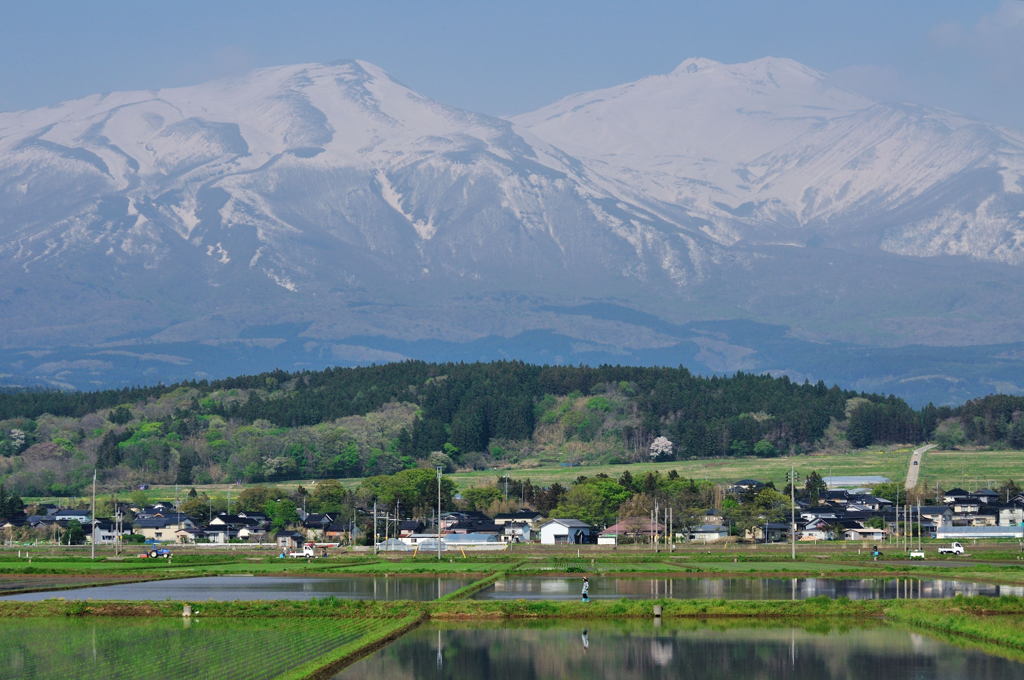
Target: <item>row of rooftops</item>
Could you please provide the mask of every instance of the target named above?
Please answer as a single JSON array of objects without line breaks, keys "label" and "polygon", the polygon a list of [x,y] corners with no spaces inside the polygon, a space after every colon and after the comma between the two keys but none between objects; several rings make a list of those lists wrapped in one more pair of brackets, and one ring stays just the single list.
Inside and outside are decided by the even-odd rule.
[{"label": "row of rooftops", "polygon": [[[851,489],[837,488],[829,488],[822,496],[822,501],[837,502],[862,502],[888,504],[894,504],[892,500],[874,496],[869,488],[855,488]],[[992,489],[984,488],[972,492],[959,488],[952,488],[941,493],[944,503],[952,503],[958,501],[975,501],[988,504],[995,504],[1000,502],[1000,494]],[[734,482],[729,488],[731,493],[740,493],[759,490],[765,488],[768,484],[754,479],[744,479]],[[831,479],[856,480],[873,484],[889,482],[888,478],[880,477],[845,477],[841,478],[825,478]],[[1017,505],[1024,506],[1024,493],[1004,499],[1006,505]]]},{"label": "row of rooftops", "polygon": [[[868,489],[830,489],[824,494],[820,505],[812,508],[805,502],[797,500],[798,511],[808,521],[821,518],[840,525],[859,523],[873,517],[896,518],[895,502],[872,495]],[[177,511],[173,503],[157,503],[151,506],[131,508],[126,504],[119,504],[118,510],[134,510],[136,518],[130,525],[135,528],[164,528],[180,525],[217,532],[246,529],[258,532],[267,528],[269,518],[262,512],[219,513],[206,527],[199,527],[194,519]],[[972,492],[955,487],[941,494],[945,504],[921,506],[921,519],[949,523],[950,516],[969,514],[980,516],[997,516],[1003,508],[1024,508],[1024,493],[1010,498],[1008,503],[1000,503],[998,493],[988,488]],[[451,511],[442,513],[442,531],[449,534],[503,533],[507,525],[537,527],[544,518],[540,512],[522,510],[517,512],[496,514],[492,519],[479,511]],[[92,520],[89,511],[44,504],[36,507],[46,513],[33,515],[12,523],[34,526],[53,524],[64,527],[73,519],[87,525]],[[351,527],[347,521],[340,521],[334,513],[305,513],[300,511],[297,524],[303,529],[334,533],[346,533]],[[416,520],[400,520],[398,529],[403,534],[418,534],[424,530],[424,524]],[[752,479],[744,479],[734,483],[731,488],[734,492],[754,490],[765,487],[765,483]],[[96,522],[97,528],[113,530],[114,520],[99,518]],[[619,532],[637,531],[644,527],[622,526],[617,528]],[[561,523],[571,522],[576,526],[589,526],[574,519],[557,519]],[[617,531],[613,525],[605,531]]]}]

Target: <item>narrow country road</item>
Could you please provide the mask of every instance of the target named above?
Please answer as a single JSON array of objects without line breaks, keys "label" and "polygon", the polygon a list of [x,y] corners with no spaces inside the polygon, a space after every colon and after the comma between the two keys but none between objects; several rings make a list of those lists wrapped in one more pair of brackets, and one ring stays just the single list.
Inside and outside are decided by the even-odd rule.
[{"label": "narrow country road", "polygon": [[938,444],[929,444],[913,451],[908,468],[905,485],[905,489],[909,491],[917,486],[922,457],[925,452],[936,447]]}]

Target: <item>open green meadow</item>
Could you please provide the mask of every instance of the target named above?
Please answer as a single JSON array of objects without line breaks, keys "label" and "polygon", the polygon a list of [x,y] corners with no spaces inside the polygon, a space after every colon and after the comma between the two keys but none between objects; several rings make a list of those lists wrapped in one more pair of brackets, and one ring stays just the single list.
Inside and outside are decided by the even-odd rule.
[{"label": "open green meadow", "polygon": [[[516,479],[529,478],[535,485],[548,486],[556,482],[566,487],[579,477],[603,474],[616,478],[627,470],[635,477],[650,472],[668,473],[673,470],[683,477],[725,484],[749,477],[774,484],[778,488],[785,487],[787,474],[792,466],[803,477],[813,470],[824,476],[884,476],[895,482],[903,482],[906,478],[912,447],[882,449],[878,447],[849,453],[818,453],[770,458],[753,457],[702,459],[649,463],[561,466],[523,464],[517,467],[487,470],[454,472],[445,476],[461,488],[494,484],[506,476]],[[1024,481],[1024,452],[975,450],[935,451],[924,453],[919,481],[925,488],[961,486],[971,489],[996,486],[1009,479]],[[143,491],[131,491],[132,497],[143,496],[149,503],[182,499],[191,486],[155,485]],[[195,489],[219,501],[234,499],[248,485],[226,484],[193,485]],[[301,486],[309,489],[316,485],[316,480],[294,480],[268,483],[289,491]],[[24,498],[25,502],[49,502],[67,504],[70,499],[53,497]],[[363,478],[347,478],[339,481],[348,488],[358,487]]]},{"label": "open green meadow", "polygon": [[[451,473],[447,476],[461,488],[492,484],[506,475],[516,479],[529,478],[533,483],[546,486],[557,482],[566,487],[578,477],[605,474],[616,478],[628,469],[634,477],[651,472],[666,474],[673,469],[682,477],[728,484],[745,477],[774,482],[777,488],[785,486],[787,474],[792,466],[804,476],[812,470],[824,476],[857,475],[880,475],[899,482],[905,480],[912,447],[896,449],[877,448],[842,454],[810,454],[771,458],[746,458],[700,459],[669,462],[570,466],[540,466]],[[925,452],[921,466],[920,480],[927,488],[938,482],[939,487],[996,485],[1008,479],[1024,479],[1024,451],[936,451]],[[230,492],[237,494],[239,486],[211,485],[196,488],[223,498]],[[155,498],[164,498],[174,487],[156,487],[149,492]],[[316,481],[278,483],[283,487],[304,486],[308,488]],[[340,480],[345,486],[353,487],[361,483],[359,477]]]}]

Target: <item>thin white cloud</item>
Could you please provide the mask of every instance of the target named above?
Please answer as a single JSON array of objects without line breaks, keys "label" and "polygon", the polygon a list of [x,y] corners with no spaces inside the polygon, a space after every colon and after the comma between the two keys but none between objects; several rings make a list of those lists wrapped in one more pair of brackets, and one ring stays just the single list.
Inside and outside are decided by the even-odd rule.
[{"label": "thin white cloud", "polygon": [[972,27],[956,23],[946,23],[935,26],[930,33],[931,40],[936,46],[949,49],[963,49],[985,59],[994,67],[1001,71],[1011,71],[1019,77],[1018,67],[1024,63],[1024,0],[1003,0],[994,11],[981,16]]}]

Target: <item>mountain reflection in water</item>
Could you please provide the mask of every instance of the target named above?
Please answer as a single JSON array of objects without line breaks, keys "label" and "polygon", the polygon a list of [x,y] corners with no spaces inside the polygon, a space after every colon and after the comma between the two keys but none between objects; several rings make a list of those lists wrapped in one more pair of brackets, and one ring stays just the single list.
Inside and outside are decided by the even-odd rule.
[{"label": "mountain reflection in water", "polygon": [[654,624],[651,620],[617,624],[591,621],[562,622],[538,624],[514,622],[499,627],[492,624],[430,624],[417,629],[336,675],[336,680],[405,680],[440,679],[465,680],[599,679],[634,680],[684,677],[693,680],[861,680],[875,676],[889,680],[1009,680],[1024,677],[1024,664],[951,645],[928,637],[881,624],[853,627],[828,627],[806,630],[785,626],[778,627],[692,622]]},{"label": "mountain reflection in water", "polygon": [[[763,578],[591,578],[590,599],[652,599],[657,598],[696,599],[797,600],[820,596],[834,598],[845,597],[853,600],[874,599],[892,599],[949,598],[957,595],[974,596],[1024,595],[1024,587],[938,579],[907,579]],[[575,599],[579,597],[581,579],[550,577],[511,577],[502,579],[474,595],[474,599],[494,600],[503,599]]]}]

